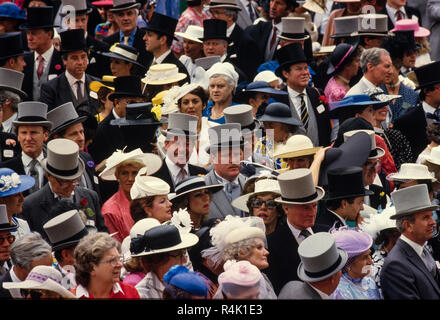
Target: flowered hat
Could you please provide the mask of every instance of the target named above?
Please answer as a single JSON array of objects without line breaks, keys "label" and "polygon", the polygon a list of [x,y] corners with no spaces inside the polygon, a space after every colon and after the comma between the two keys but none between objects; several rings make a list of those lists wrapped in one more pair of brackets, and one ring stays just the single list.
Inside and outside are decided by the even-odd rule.
[{"label": "flowered hat", "polygon": [[35,180],[33,177],[26,175],[18,175],[14,170],[7,168],[0,168],[0,198],[16,194],[27,190],[31,188],[35,184]]}]

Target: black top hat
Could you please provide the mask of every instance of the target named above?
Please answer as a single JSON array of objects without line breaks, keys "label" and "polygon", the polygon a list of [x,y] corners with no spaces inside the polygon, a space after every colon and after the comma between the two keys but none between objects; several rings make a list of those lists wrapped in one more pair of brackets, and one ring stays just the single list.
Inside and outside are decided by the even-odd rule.
[{"label": "black top hat", "polygon": [[20,26],[20,30],[39,29],[47,29],[59,26],[53,24],[53,6],[44,6],[42,7],[33,7],[27,8],[27,16],[26,23]]},{"label": "black top hat", "polygon": [[417,77],[418,82],[418,86],[416,90],[430,86],[434,85],[435,84],[440,83],[440,61],[438,61],[427,64],[415,69],[414,71]]},{"label": "black top hat", "polygon": [[88,52],[88,49],[85,37],[84,29],[73,29],[71,30],[67,30],[60,33],[61,44],[60,47],[60,53],[63,54],[70,52],[81,50]]},{"label": "black top hat", "polygon": [[391,58],[394,59],[398,58],[403,60],[404,53],[414,51],[420,48],[416,43],[414,36],[414,30],[405,30],[403,31],[395,31],[394,36],[388,38],[382,42],[381,47],[385,49],[389,52]]},{"label": "black top hat", "polygon": [[9,33],[0,34],[0,59],[6,59],[22,55],[26,53],[23,48],[22,41],[22,37],[21,32],[7,32]]},{"label": "black top hat", "polygon": [[324,200],[345,199],[365,196],[374,194],[375,193],[364,188],[362,168],[358,167],[347,167],[341,168],[332,169],[327,172],[328,182],[328,188]]},{"label": "black top hat", "polygon": [[229,40],[227,36],[227,25],[226,21],[221,20],[217,19],[208,19],[203,21],[203,27],[204,29],[203,34],[203,38],[200,38],[200,40],[205,41],[211,39],[221,39],[229,42]]},{"label": "black top hat", "polygon": [[112,101],[116,98],[127,97],[145,97],[142,91],[141,78],[138,76],[124,76],[122,77],[118,77],[114,79],[114,85],[115,91],[111,94],[107,97]]},{"label": "black top hat", "polygon": [[291,43],[291,44],[284,46],[276,51],[276,59],[279,63],[279,67],[275,70],[275,74],[279,77],[281,77],[281,71],[287,67],[291,65],[299,63],[308,62],[308,60],[300,43]]},{"label": "black top hat", "polygon": [[356,46],[345,43],[341,43],[337,45],[335,49],[331,54],[329,58],[329,65],[327,70],[327,74],[331,74],[337,71],[338,70],[342,70],[345,65],[349,62],[351,57],[356,53],[357,49],[357,44]]},{"label": "black top hat", "polygon": [[174,33],[178,22],[179,21],[173,18],[156,12],[153,12],[153,13],[152,17],[147,26],[146,30],[160,33],[172,37],[177,40],[174,36]]},{"label": "black top hat", "polygon": [[134,103],[126,105],[126,114],[125,118],[121,118],[115,119],[110,122],[111,125],[126,126],[153,125],[158,125],[162,123],[166,123],[167,119],[160,116],[162,115],[155,110],[159,107],[154,107],[151,102],[142,102],[140,103]]}]

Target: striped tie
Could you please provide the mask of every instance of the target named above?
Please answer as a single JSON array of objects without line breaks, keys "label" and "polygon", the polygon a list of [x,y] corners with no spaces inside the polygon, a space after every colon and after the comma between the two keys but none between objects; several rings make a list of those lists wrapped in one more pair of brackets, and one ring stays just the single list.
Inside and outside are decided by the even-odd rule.
[{"label": "striped tie", "polygon": [[309,115],[308,114],[307,107],[305,103],[304,97],[304,93],[302,93],[299,95],[301,99],[300,106],[301,116],[301,120],[303,124],[306,131],[308,130]]}]

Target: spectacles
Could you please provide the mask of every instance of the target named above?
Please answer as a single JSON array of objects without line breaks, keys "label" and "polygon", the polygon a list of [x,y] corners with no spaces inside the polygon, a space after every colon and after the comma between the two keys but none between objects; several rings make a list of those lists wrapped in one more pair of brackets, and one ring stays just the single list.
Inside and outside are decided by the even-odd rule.
[{"label": "spectacles", "polygon": [[114,267],[118,266],[119,263],[123,264],[124,262],[124,258],[121,256],[117,257],[114,257],[110,259],[102,261],[104,262],[102,263],[109,263]]},{"label": "spectacles", "polygon": [[254,208],[258,208],[262,207],[263,203],[265,205],[267,209],[273,209],[277,207],[277,203],[273,200],[268,200],[264,201],[260,199],[255,199],[252,203],[252,207]]},{"label": "spectacles", "polygon": [[181,250],[175,254],[167,254],[172,257],[177,258],[185,256],[185,251],[183,250]]},{"label": "spectacles", "polygon": [[3,244],[6,239],[10,245],[11,244],[15,241],[15,236],[13,235],[9,235],[5,237],[0,237],[0,245],[4,245]]},{"label": "spectacles", "polygon": [[39,300],[43,295],[43,294],[41,290],[31,289],[21,289],[20,291],[23,297],[27,297],[29,296],[32,298],[30,299]]}]

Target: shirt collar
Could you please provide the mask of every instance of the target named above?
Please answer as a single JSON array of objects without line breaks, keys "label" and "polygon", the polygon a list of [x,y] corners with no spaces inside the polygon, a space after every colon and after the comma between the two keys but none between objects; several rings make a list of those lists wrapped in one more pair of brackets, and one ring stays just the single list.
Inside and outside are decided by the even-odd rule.
[{"label": "shirt collar", "polygon": [[417,254],[421,257],[423,252],[423,246],[422,246],[415,242],[409,239],[405,236],[402,234],[400,237],[401,241],[402,240],[412,247]]},{"label": "shirt collar", "polygon": [[[78,286],[76,288],[76,297],[79,298],[83,297],[90,298],[90,295],[86,288],[84,287],[80,284],[78,284]],[[118,282],[113,285],[113,289],[112,290],[113,294],[118,294],[116,293],[120,292],[125,295],[119,283],[120,282]]]},{"label": "shirt collar", "polygon": [[345,226],[347,226],[345,219],[340,216],[335,212],[329,209],[327,209],[327,210],[337,217],[343,224]]},{"label": "shirt collar", "polygon": [[235,27],[236,23],[234,22],[228,29],[227,27],[227,31],[226,34],[228,38],[230,37]]},{"label": "shirt collar", "polygon": [[[22,160],[24,167],[28,167],[30,163],[33,159],[23,152],[22,153]],[[35,159],[40,163],[41,166],[41,162],[44,158],[43,152],[41,152],[39,156]]]},{"label": "shirt collar", "polygon": [[171,49],[168,50],[160,56],[158,58],[154,58],[154,62],[158,63],[156,64],[161,64],[163,61],[168,55],[169,54],[171,53]]},{"label": "shirt collar", "polygon": [[[386,9],[388,13],[388,14],[394,22],[396,19],[396,12],[399,11],[391,7],[387,4],[386,5]],[[405,7],[403,6],[398,10],[405,14],[405,18],[407,16],[406,14]]]},{"label": "shirt collar", "polygon": [[[173,178],[173,181],[175,181],[177,176],[179,173],[181,169],[181,167],[177,165],[167,156],[166,155],[165,161],[170,172]],[[188,164],[184,164],[186,165],[183,167],[185,170],[187,175],[189,176],[189,168]]]},{"label": "shirt collar", "polygon": [[289,96],[293,97],[294,98],[298,97],[301,93],[305,94],[306,96],[306,89],[305,89],[301,92],[297,92],[297,91],[288,86],[287,87],[287,88]]},{"label": "shirt collar", "polygon": [[66,70],[65,73],[67,80],[70,86],[73,87],[75,84],[76,86],[76,81],[81,80],[85,85],[85,74],[84,72],[81,78],[82,79],[77,79],[74,77]]},{"label": "shirt collar", "polygon": [[217,181],[225,186],[227,186],[225,185],[231,182],[235,183],[239,185],[239,181],[238,176],[236,177],[234,181],[230,181],[225,179],[216,173],[214,169],[214,173],[217,179]]},{"label": "shirt collar", "polygon": [[425,112],[426,113],[430,113],[434,114],[434,113],[437,109],[431,106],[424,101],[422,101],[422,105],[423,109]]},{"label": "shirt collar", "polygon": [[[297,240],[298,239],[299,239],[300,234],[302,230],[297,229],[293,226],[287,221],[287,224],[289,228]],[[314,233],[312,229],[310,227],[306,229],[309,231],[312,235]]]},{"label": "shirt collar", "polygon": [[[45,62],[50,60],[50,59],[52,55],[54,50],[54,46],[52,45],[49,49],[42,54],[40,55],[42,55]],[[37,52],[35,52],[34,57],[34,61],[37,61],[37,59],[39,55]]]},{"label": "shirt collar", "polygon": [[[129,37],[129,43],[131,43],[134,39],[135,33],[136,35],[137,28],[136,28],[128,35]],[[125,36],[125,35],[120,29],[119,34],[121,42],[120,40],[121,43],[125,42],[123,40]]]}]

